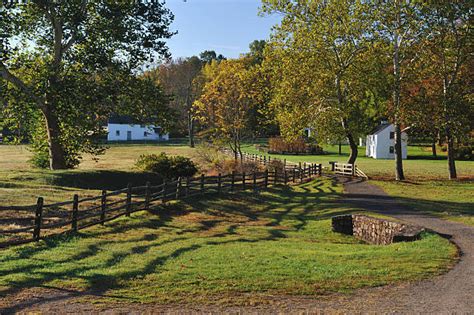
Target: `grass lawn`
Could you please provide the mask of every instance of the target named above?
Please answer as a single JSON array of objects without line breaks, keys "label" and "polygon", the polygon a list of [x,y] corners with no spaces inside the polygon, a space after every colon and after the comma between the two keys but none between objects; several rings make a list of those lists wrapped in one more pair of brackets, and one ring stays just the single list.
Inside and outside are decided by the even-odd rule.
[{"label": "grass lawn", "polygon": [[[405,174],[408,179],[413,180],[424,180],[429,179],[433,180],[448,179],[448,168],[445,153],[440,152],[438,159],[432,159],[429,147],[408,146],[408,159],[403,161]],[[394,176],[395,164],[393,160],[386,160],[374,159],[365,157],[365,147],[359,147],[359,154],[356,163],[368,176],[381,179],[392,179]],[[308,162],[321,163],[328,168],[328,161],[346,162],[349,155],[349,147],[346,145],[342,146],[342,155],[338,155],[338,146],[325,145],[324,150],[329,154],[321,155],[280,155],[272,154],[270,156],[295,162]],[[474,161],[456,161],[456,164],[459,177],[474,179]],[[262,154],[252,144],[248,144],[243,147],[243,151],[254,154]]]},{"label": "grass lawn", "polygon": [[453,181],[430,181],[408,182],[382,181],[371,181],[371,183],[378,185],[391,195],[397,197],[399,201],[406,204],[416,211],[420,211],[439,216],[446,219],[463,223],[469,225],[474,226],[474,181],[459,182]]},{"label": "grass lawn", "polygon": [[41,242],[37,245],[27,245],[0,251],[0,298],[26,287],[48,286],[86,291],[105,296],[106,301],[149,302],[167,303],[172,302],[197,303],[241,303],[239,293],[251,293],[251,299],[257,302],[263,299],[265,294],[322,294],[330,292],[346,292],[363,286],[376,286],[399,281],[420,279],[442,272],[448,268],[456,255],[456,248],[446,240],[427,233],[420,241],[382,246],[366,245],[351,237],[331,232],[330,221],[332,215],[353,211],[336,202],[342,188],[325,179],[293,187],[276,187],[257,196],[249,192],[220,198],[211,196],[201,200],[191,200],[155,209],[154,213],[140,212],[129,218],[121,218],[102,227],[91,228],[76,236],[56,238]]}]

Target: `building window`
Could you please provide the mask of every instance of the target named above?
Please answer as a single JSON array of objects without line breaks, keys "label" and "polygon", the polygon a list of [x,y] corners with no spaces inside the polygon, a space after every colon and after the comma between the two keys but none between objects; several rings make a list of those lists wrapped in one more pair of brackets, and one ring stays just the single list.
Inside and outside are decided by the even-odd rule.
[{"label": "building window", "polygon": [[120,130],[116,130],[116,136],[120,136]]},{"label": "building window", "polygon": [[390,139],[394,139],[394,132],[390,132]]},{"label": "building window", "polygon": [[394,146],[390,146],[389,151],[392,155],[394,152]]}]

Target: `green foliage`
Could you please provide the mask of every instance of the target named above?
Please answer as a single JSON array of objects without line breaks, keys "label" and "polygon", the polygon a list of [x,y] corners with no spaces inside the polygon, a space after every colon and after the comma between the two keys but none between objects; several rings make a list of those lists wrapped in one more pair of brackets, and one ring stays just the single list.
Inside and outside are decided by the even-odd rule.
[{"label": "green foliage", "polygon": [[[171,12],[159,1],[115,2],[101,0],[87,1],[77,0],[62,2],[48,1],[29,1],[19,6],[3,7],[0,11],[0,71],[2,110],[10,125],[19,130],[26,130],[28,140],[48,138],[50,168],[59,169],[75,166],[83,153],[96,155],[104,152],[97,140],[105,135],[102,127],[111,114],[127,114],[146,123],[158,123],[166,128],[172,116],[166,105],[168,100],[159,86],[151,81],[136,76],[136,69],[145,62],[149,62],[158,57],[169,56],[164,40],[173,34],[168,28],[173,18]],[[37,123],[42,123],[45,128],[37,128]],[[37,135],[33,133],[47,133],[44,135]]]},{"label": "green foliage", "polygon": [[195,175],[198,170],[196,166],[191,159],[181,156],[174,156],[170,157],[164,152],[158,155],[154,154],[145,154],[140,156],[136,162],[135,166],[139,169],[143,171],[156,173],[160,175],[166,179],[171,179],[181,177],[191,177]]}]

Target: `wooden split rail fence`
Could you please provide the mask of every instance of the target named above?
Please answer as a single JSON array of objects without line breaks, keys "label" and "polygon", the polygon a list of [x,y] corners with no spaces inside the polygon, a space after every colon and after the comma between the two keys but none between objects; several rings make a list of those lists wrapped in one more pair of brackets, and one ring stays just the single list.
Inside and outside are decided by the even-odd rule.
[{"label": "wooden split rail fence", "polygon": [[354,164],[349,164],[333,162],[334,163],[330,163],[333,165],[333,171],[338,175],[346,176],[359,177],[363,178],[368,179],[368,176]]},{"label": "wooden split rail fence", "polygon": [[36,241],[48,236],[77,231],[94,225],[103,224],[122,216],[127,216],[136,211],[147,210],[151,207],[171,201],[211,193],[229,192],[252,189],[256,191],[266,188],[270,185],[296,183],[321,174],[321,164],[311,164],[304,167],[281,171],[268,171],[248,174],[244,173],[239,174],[235,173],[224,175],[183,178],[153,186],[149,182],[144,186],[133,187],[129,184],[127,188],[111,192],[103,191],[100,196],[81,198],[76,194],[71,201],[49,204],[45,204],[43,197],[38,197],[36,205],[24,206],[0,206],[0,247],[4,247]]}]

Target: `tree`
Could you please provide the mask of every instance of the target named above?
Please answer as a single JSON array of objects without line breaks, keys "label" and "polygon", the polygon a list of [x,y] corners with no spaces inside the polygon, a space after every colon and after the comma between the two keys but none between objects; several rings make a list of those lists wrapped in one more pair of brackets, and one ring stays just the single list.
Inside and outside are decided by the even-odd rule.
[{"label": "tree", "polygon": [[[345,1],[341,0],[304,2],[292,1],[263,0],[263,10],[268,13],[279,12],[285,15],[270,42],[269,59],[278,65],[273,77],[280,81],[273,104],[279,109],[277,114],[284,133],[289,134],[299,133],[312,122],[329,126],[325,121],[337,116],[352,151],[347,162],[352,164],[356,161],[358,150],[354,135],[357,128],[356,122],[352,122],[351,117],[357,110],[357,104],[366,96],[362,83],[364,74],[357,70],[363,62],[361,57],[363,52],[369,48],[370,42],[367,33],[372,23],[368,5],[363,1]],[[332,116],[324,114],[332,112]]]},{"label": "tree", "polygon": [[192,104],[199,95],[198,90],[195,86],[195,80],[201,71],[202,65],[201,61],[198,57],[194,56],[185,59],[181,58],[173,60],[161,65],[155,70],[147,73],[147,75],[152,77],[164,87],[166,93],[174,96],[170,106],[175,109],[179,114],[178,124],[178,128],[187,130],[189,141],[189,146],[193,148],[195,144],[194,137],[194,128],[195,118],[193,117]]},{"label": "tree", "polygon": [[226,58],[221,54],[217,55],[215,51],[211,50],[206,50],[201,53],[200,54],[200,58],[203,63],[209,63],[215,60],[219,61],[226,60]]},{"label": "tree", "polygon": [[434,94],[434,101],[439,101],[442,120],[441,125],[446,137],[448,162],[449,179],[456,179],[457,175],[455,163],[455,138],[462,139],[472,130],[472,99],[467,98],[472,94],[472,16],[473,10],[472,5],[467,2],[459,1],[460,2],[432,3],[426,3],[423,8],[429,30],[429,39],[426,44],[427,50],[426,57],[429,61],[432,77],[439,88]]},{"label": "tree", "polygon": [[236,161],[241,151],[241,142],[250,131],[250,113],[256,102],[254,98],[254,91],[252,91],[252,77],[246,67],[244,60],[227,60],[219,63],[217,75],[209,82],[204,87],[201,97],[196,101],[194,105],[197,116],[200,120],[209,130],[215,140],[224,142],[229,145],[234,154]]},{"label": "tree", "polygon": [[[95,153],[93,138],[101,133],[100,125],[110,113],[123,111],[138,115],[149,111],[141,106],[151,106],[165,114],[164,98],[157,87],[149,82],[135,77],[133,73],[142,62],[169,54],[163,39],[172,37],[169,26],[174,16],[158,1],[123,2],[75,0],[61,2],[49,0],[38,0],[0,9],[0,78],[8,83],[8,98],[21,92],[31,110],[40,113],[37,117],[43,121],[41,130],[46,135],[50,169],[63,169],[69,167],[68,155],[73,155],[72,161],[83,151]],[[131,98],[147,99],[145,94],[130,90],[132,87],[154,89],[153,95],[161,94],[151,105]]]},{"label": "tree", "polygon": [[395,164],[395,176],[396,180],[405,180],[403,169],[401,126],[403,122],[401,116],[402,109],[404,105],[402,97],[402,87],[408,74],[411,65],[417,58],[418,51],[412,49],[420,42],[422,35],[426,30],[426,25],[420,10],[419,2],[411,0],[407,1],[399,0],[392,0],[377,3],[374,12],[376,18],[377,32],[380,40],[387,44],[387,52],[391,54],[392,58],[392,119],[395,127],[394,142]]}]

